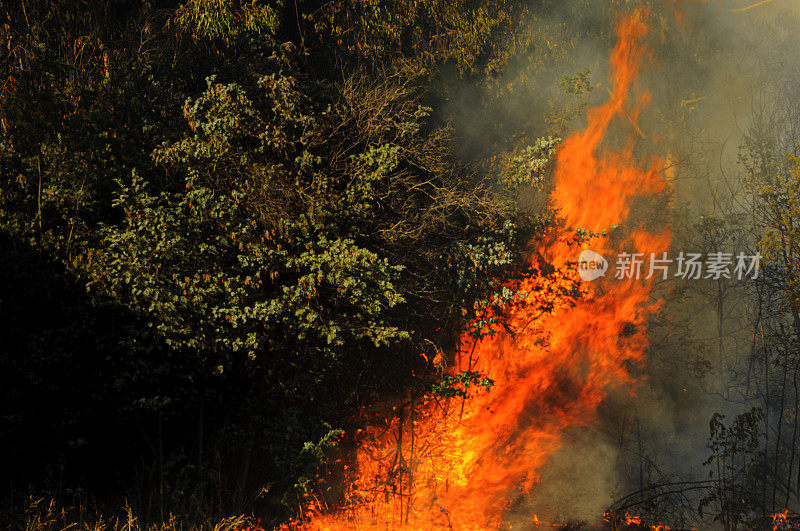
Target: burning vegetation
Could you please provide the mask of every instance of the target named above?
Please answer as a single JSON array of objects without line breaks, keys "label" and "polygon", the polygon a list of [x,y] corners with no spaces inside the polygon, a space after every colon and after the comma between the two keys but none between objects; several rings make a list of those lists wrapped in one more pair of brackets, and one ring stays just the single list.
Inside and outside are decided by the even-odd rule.
[{"label": "burning vegetation", "polygon": [[199,0],[131,1],[19,0],[0,4],[0,340],[0,529],[212,529],[220,531],[602,529],[607,530],[800,529],[800,139],[800,10],[780,0],[473,0],[392,2],[368,0]]},{"label": "burning vegetation", "polygon": [[[562,434],[573,427],[591,425],[609,387],[631,385],[635,380],[628,367],[642,363],[648,341],[645,328],[649,315],[658,310],[659,303],[651,297],[650,283],[634,280],[596,285],[581,284],[576,277],[575,259],[584,245],[608,254],[623,250],[663,252],[669,248],[670,232],[665,229],[655,233],[639,228],[613,240],[607,233],[614,226],[627,222],[632,201],[638,196],[664,191],[663,162],[655,157],[642,167],[630,148],[610,153],[601,145],[611,121],[639,112],[636,106],[648,98],[641,93],[631,108],[630,92],[647,54],[645,43],[647,11],[639,10],[621,17],[616,29],[617,41],[611,57],[611,96],[605,104],[589,110],[587,128],[569,136],[556,152],[552,198],[558,217],[549,240],[532,244],[530,277],[503,285],[513,297],[500,321],[487,312],[461,339],[449,373],[489,375],[495,383],[485,390],[476,385],[461,396],[412,398],[383,425],[370,427],[358,436],[355,464],[345,475],[344,506],[324,515],[321,500],[313,500],[302,529],[363,529],[387,527],[401,529],[496,529],[502,527],[512,503],[529,493],[538,479],[538,471],[561,442]],[[543,262],[553,266],[548,275],[534,266]],[[575,237],[575,229],[583,229],[592,236]],[[627,517],[626,524],[639,524],[641,520]]]}]

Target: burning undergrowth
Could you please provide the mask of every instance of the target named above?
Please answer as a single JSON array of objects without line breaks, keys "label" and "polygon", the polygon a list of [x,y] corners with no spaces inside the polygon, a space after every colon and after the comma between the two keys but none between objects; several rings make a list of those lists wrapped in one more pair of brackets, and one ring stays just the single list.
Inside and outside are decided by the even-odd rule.
[{"label": "burning undergrowth", "polygon": [[[638,74],[649,54],[645,44],[647,11],[637,10],[619,19],[616,30],[617,40],[610,59],[612,88],[608,102],[589,111],[587,127],[566,139],[557,151],[551,200],[561,222],[551,242],[536,246],[529,260],[550,263],[554,271],[507,283],[508,291],[522,295],[506,309],[502,326],[490,320],[480,333],[464,332],[449,370],[451,375],[482,375],[492,379],[469,387],[469,397],[459,393],[405,401],[385,420],[359,432],[353,468],[345,471],[343,505],[332,512],[318,500],[310,501],[305,518],[294,525],[306,529],[496,529],[508,524],[509,510],[530,494],[550,456],[563,444],[563,434],[576,427],[591,426],[610,388],[632,388],[637,378],[631,368],[643,363],[647,346],[647,318],[658,309],[648,280],[608,278],[580,284],[574,262],[587,244],[600,255],[627,252],[661,253],[669,249],[670,233],[625,227],[634,198],[663,192],[662,160],[635,160],[632,146],[611,152],[602,145],[608,129],[615,120],[631,123],[649,99],[646,93],[631,94]],[[616,224],[624,226],[613,238],[606,233]],[[531,514],[529,525],[539,521]]]}]

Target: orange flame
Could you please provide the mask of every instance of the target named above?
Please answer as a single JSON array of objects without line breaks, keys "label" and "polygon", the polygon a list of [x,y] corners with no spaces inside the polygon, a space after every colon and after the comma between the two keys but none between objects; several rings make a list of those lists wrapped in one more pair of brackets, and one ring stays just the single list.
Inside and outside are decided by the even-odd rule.
[{"label": "orange flame", "polygon": [[774,514],[772,515],[773,527],[773,531],[777,531],[786,527],[788,523],[788,509],[785,509],[783,512]]},{"label": "orange flame", "polygon": [[[586,129],[569,137],[558,150],[552,200],[566,226],[554,243],[538,249],[538,255],[557,268],[555,273],[507,283],[510,289],[527,293],[526,303],[509,307],[506,328],[492,324],[492,334],[476,341],[468,332],[462,336],[453,371],[478,371],[497,382],[490,392],[478,392],[464,398],[429,398],[420,404],[406,403],[390,420],[362,431],[344,506],[334,514],[322,514],[318,504],[304,523],[295,526],[311,530],[364,529],[445,529],[478,530],[499,528],[511,502],[528,492],[538,479],[537,473],[561,443],[562,434],[569,428],[592,424],[609,387],[634,383],[628,366],[642,362],[648,344],[645,328],[649,315],[659,307],[650,300],[650,282],[635,279],[602,281],[602,288],[578,282],[574,262],[580,249],[568,228],[599,232],[626,221],[634,197],[663,191],[665,184],[657,169],[659,161],[650,159],[644,167],[634,162],[633,147],[607,154],[600,145],[613,119],[637,117],[639,105],[648,103],[648,95],[640,96],[633,112],[625,112],[630,90],[647,52],[641,41],[646,33],[646,11],[639,10],[620,20],[617,29],[618,40],[611,56],[613,90],[607,103],[590,111]],[[623,247],[639,252],[666,252],[671,236],[635,230],[617,249],[606,236],[594,241],[596,252],[615,253]]]}]

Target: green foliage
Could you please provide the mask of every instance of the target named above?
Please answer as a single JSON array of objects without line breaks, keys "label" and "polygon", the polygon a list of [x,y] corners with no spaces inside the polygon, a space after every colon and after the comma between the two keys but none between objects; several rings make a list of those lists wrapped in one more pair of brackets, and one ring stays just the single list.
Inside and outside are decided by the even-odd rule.
[{"label": "green foliage", "polygon": [[551,105],[551,110],[549,115],[547,121],[552,131],[559,132],[565,131],[570,121],[582,115],[587,105],[587,98],[594,88],[590,80],[589,67],[585,67],[584,69],[572,75],[564,74],[559,83],[559,87],[562,91],[561,100],[558,104]]},{"label": "green foliage", "polygon": [[299,470],[295,474],[297,479],[293,485],[284,493],[282,501],[286,506],[292,506],[295,499],[299,496],[305,496],[312,492],[316,484],[313,474],[317,471],[320,464],[325,462],[327,458],[327,452],[330,448],[335,447],[344,434],[344,431],[340,429],[332,429],[326,425],[329,429],[316,443],[308,441],[304,443],[303,447],[300,453],[301,463]]},{"label": "green foliage", "polygon": [[512,157],[506,170],[501,177],[511,188],[517,188],[524,185],[534,190],[542,189],[556,151],[556,147],[562,140],[558,138],[543,137],[537,139],[533,145],[525,147],[519,155]]},{"label": "green foliage", "polygon": [[245,2],[237,0],[188,0],[175,11],[173,21],[181,29],[188,32],[196,39],[228,39],[235,38],[243,34],[275,33],[280,23],[279,13],[283,3],[279,0],[274,2]]},{"label": "green foliage", "polygon": [[607,231],[602,229],[599,233],[582,227],[578,227],[575,231],[574,240],[578,243],[583,243],[589,241],[593,238],[601,237],[605,237],[608,233],[618,228],[618,225],[612,224]]},{"label": "green foliage", "polygon": [[409,51],[412,59],[417,58],[427,64],[452,61],[465,73],[480,67],[492,50],[492,38],[499,32],[509,32],[509,15],[519,16],[520,5],[502,1],[485,4],[468,0],[450,1],[437,0],[388,2],[373,0],[359,0],[335,4],[328,4],[308,16],[317,34],[332,42],[340,43],[342,51],[353,57],[372,62],[390,61]]},{"label": "green foliage", "polygon": [[758,245],[766,260],[777,270],[782,272],[786,280],[786,295],[793,305],[800,303],[800,273],[797,268],[800,255],[798,248],[800,241],[800,225],[796,222],[800,217],[800,158],[790,154],[773,166],[769,181],[760,180],[758,193],[763,203],[765,216],[768,223]]},{"label": "green foliage", "polygon": [[494,384],[493,380],[475,371],[462,371],[452,374],[446,374],[442,375],[441,379],[433,383],[431,389],[431,393],[435,396],[447,397],[451,398],[456,396],[467,398],[470,386],[484,387],[488,392]]},{"label": "green foliage", "polygon": [[492,335],[495,331],[494,324],[503,324],[502,314],[508,305],[524,299],[527,294],[509,289],[506,285],[520,260],[520,232],[513,222],[507,220],[504,225],[482,236],[474,243],[464,244],[456,255],[461,257],[456,263],[457,285],[460,289],[460,294],[464,301],[472,301],[472,308],[464,307],[463,311],[464,315],[471,313],[475,316],[470,322],[469,332],[477,339],[486,335]]},{"label": "green foliage", "polygon": [[354,157],[354,176],[345,185],[321,170],[322,156],[312,153],[305,133],[327,117],[314,115],[313,93],[303,93],[300,80],[277,73],[259,77],[256,83],[256,103],[247,97],[242,86],[214,84],[210,78],[204,95],[185,104],[185,116],[194,135],[160,148],[154,154],[155,161],[180,169],[184,177],[170,183],[177,191],[152,195],[135,173],[129,186],[124,184],[114,205],[125,212],[125,223],[104,227],[103,250],[97,263],[97,278],[106,291],[131,308],[154,319],[149,323],[176,348],[201,348],[218,354],[214,362],[223,367],[222,353],[244,353],[253,358],[271,346],[307,341],[323,352],[366,339],[378,347],[409,335],[384,321],[384,312],[405,300],[392,283],[402,268],[357,245],[341,225],[369,211],[372,183],[393,169],[386,146]]},{"label": "green foliage", "polygon": [[[242,353],[254,358],[282,335],[289,341],[309,340],[323,350],[367,338],[377,346],[406,335],[382,320],[382,311],[404,301],[391,282],[398,269],[347,239],[328,240],[325,235],[302,230],[285,221],[284,237],[265,237],[264,231],[256,231],[248,212],[242,206],[243,193],[234,189],[227,194],[196,185],[192,178],[187,178],[185,194],[151,196],[135,173],[129,186],[123,185],[115,205],[125,211],[125,221],[119,225],[105,227],[101,233],[104,243],[94,265],[97,269],[95,289],[102,289],[139,314],[174,348],[195,348],[214,353]],[[222,370],[224,360],[214,357]]]}]

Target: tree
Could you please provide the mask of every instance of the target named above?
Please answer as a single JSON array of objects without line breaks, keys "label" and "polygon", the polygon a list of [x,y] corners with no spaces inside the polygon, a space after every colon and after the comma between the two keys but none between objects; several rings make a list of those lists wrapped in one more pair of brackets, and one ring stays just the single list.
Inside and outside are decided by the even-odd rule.
[{"label": "tree", "polygon": [[753,474],[760,458],[759,424],[763,421],[763,414],[759,409],[755,408],[736,416],[731,426],[725,426],[723,422],[725,416],[718,413],[714,414],[710,422],[710,434],[708,446],[712,453],[703,465],[710,466],[709,477],[716,478],[717,484],[700,502],[700,512],[702,516],[705,507],[712,507],[714,520],[720,523],[725,531],[737,530],[756,511],[760,504],[757,494],[753,492]]}]

